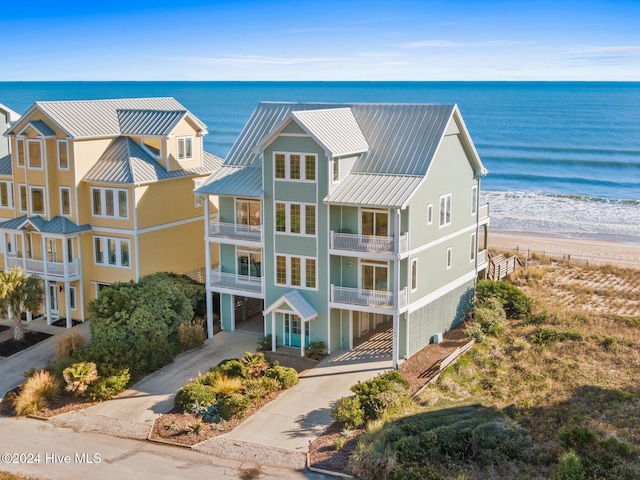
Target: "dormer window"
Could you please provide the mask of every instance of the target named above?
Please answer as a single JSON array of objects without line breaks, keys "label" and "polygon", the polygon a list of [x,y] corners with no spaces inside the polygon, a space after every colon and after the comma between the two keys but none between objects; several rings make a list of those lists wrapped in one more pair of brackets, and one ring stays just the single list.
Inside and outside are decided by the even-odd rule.
[{"label": "dormer window", "polygon": [[178,160],[180,161],[191,160],[193,156],[193,137],[181,137],[177,139],[177,146]]}]

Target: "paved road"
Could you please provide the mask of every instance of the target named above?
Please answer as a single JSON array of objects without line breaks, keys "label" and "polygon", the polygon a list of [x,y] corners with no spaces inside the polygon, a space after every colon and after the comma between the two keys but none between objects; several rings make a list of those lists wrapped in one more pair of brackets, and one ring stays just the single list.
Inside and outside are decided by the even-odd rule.
[{"label": "paved road", "polygon": [[[133,479],[173,480],[178,479],[189,480],[249,478],[257,480],[324,479],[322,475],[271,467],[260,467],[244,462],[222,459],[196,452],[188,449],[88,433],[77,433],[69,429],[57,427],[48,422],[24,418],[20,419],[0,417],[0,470],[54,480],[65,480],[77,478],[89,478],[93,480]],[[40,454],[38,463],[25,464],[26,458],[16,457],[17,463],[6,463],[6,454]],[[31,457],[34,462],[39,457]],[[64,463],[67,456],[69,463]]]}]

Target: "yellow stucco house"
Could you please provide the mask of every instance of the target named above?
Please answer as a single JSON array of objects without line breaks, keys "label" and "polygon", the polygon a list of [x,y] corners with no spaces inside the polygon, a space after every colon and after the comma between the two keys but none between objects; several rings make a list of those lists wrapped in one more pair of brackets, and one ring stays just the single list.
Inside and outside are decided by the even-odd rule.
[{"label": "yellow stucco house", "polygon": [[210,201],[209,209],[218,210],[214,200],[192,195],[194,188],[222,163],[221,159],[203,150],[203,137],[208,133],[205,125],[172,97],[110,100],[37,102],[4,134],[9,138],[10,154],[0,158],[0,267],[7,269],[17,266],[42,279],[45,295],[43,310],[49,324],[64,316],[71,327],[71,319],[86,320],[88,303],[105,286],[115,282],[134,280],[157,271],[169,271],[192,274],[204,269],[203,201]]}]

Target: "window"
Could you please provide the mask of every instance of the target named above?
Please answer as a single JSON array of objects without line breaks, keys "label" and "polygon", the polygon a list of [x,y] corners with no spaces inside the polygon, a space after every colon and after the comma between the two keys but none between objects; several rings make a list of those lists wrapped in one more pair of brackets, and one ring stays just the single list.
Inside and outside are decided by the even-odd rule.
[{"label": "window", "polygon": [[161,158],[161,143],[160,139],[143,139],[141,143],[142,145],[154,158],[159,159]]},{"label": "window", "polygon": [[27,142],[29,163],[29,168],[36,169],[43,169],[42,156],[42,145],[40,140],[28,140]]},{"label": "window", "polygon": [[178,151],[178,160],[182,161],[184,160],[188,160],[192,159],[193,153],[192,154],[193,141],[193,137],[182,137],[177,139]]},{"label": "window", "polygon": [[333,183],[334,183],[338,182],[340,178],[339,173],[339,165],[338,160],[333,160],[332,163],[332,179]]},{"label": "window", "polygon": [[17,139],[17,163],[20,167],[25,165],[25,153],[24,140],[22,139]]},{"label": "window", "polygon": [[103,217],[128,219],[128,194],[127,190],[102,188],[91,188],[92,194],[91,193],[92,202],[92,211],[94,217]]},{"label": "window", "polygon": [[71,189],[68,187],[60,187],[60,211],[63,216],[71,216]]},{"label": "window", "polygon": [[[316,181],[316,156],[311,154],[283,153],[274,153],[274,174],[276,179],[300,181]],[[304,155],[304,166],[301,162]],[[303,176],[303,168],[304,170],[304,179]]]},{"label": "window", "polygon": [[259,232],[261,219],[260,208],[260,202],[251,200],[239,199],[235,203],[236,211],[236,228],[239,228],[243,231],[252,231]]},{"label": "window", "polygon": [[130,258],[129,253],[130,249],[129,244],[129,240],[118,238],[95,236],[94,239],[94,260],[96,265],[102,265],[120,267],[130,267]]},{"label": "window", "polygon": [[45,215],[45,195],[43,187],[30,187],[31,199],[31,213],[34,214]]},{"label": "window", "polygon": [[276,284],[281,285],[315,289],[317,284],[316,258],[301,257],[285,255],[276,255]]},{"label": "window", "polygon": [[275,207],[275,214],[276,232],[293,234],[316,235],[316,207],[312,204],[303,204],[287,202],[276,202]]},{"label": "window", "polygon": [[427,225],[431,225],[433,222],[433,204],[428,204],[427,207]]},{"label": "window", "polygon": [[477,247],[476,244],[476,234],[474,231],[470,236],[470,261],[472,262],[475,260]]},{"label": "window", "polygon": [[416,290],[417,288],[417,259],[412,259],[411,262],[411,290],[412,292]]},{"label": "window", "polygon": [[447,269],[450,269],[452,265],[452,247],[448,247],[446,253]]},{"label": "window", "polygon": [[77,309],[76,298],[76,287],[74,286],[70,286],[69,289],[69,293],[70,305],[72,310],[76,310]]},{"label": "window", "polygon": [[472,189],[471,210],[471,214],[472,216],[476,216],[477,212],[477,208],[478,202],[477,203],[478,197],[477,199],[478,191],[478,187],[473,185]]},{"label": "window", "polygon": [[65,170],[69,169],[68,156],[68,142],[65,140],[58,140],[57,144],[58,146],[58,168]]},{"label": "window", "polygon": [[4,207],[13,208],[13,200],[12,183],[7,181],[0,181],[0,206]]},{"label": "window", "polygon": [[[199,194],[194,194],[194,208],[199,208],[203,207],[204,202],[203,201],[204,196]],[[194,180],[194,190],[200,187],[204,181],[204,179],[196,179],[198,180]]]},{"label": "window", "polygon": [[27,212],[28,209],[27,204],[27,190],[26,185],[22,184],[19,185],[20,203],[20,210],[23,212]]},{"label": "window", "polygon": [[439,212],[440,220],[440,224],[439,222],[440,227],[446,226],[451,224],[451,193],[440,197],[440,208]]}]

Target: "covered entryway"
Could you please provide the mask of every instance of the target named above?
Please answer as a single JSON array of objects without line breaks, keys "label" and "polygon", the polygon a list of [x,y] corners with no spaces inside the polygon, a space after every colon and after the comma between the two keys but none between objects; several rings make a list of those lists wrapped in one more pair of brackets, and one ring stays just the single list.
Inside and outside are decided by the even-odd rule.
[{"label": "covered entryway", "polygon": [[304,349],[310,342],[310,321],[318,316],[317,310],[297,291],[292,291],[282,296],[265,309],[264,313],[265,323],[265,331],[269,330],[272,335],[272,351],[275,352],[278,345],[299,347],[301,356],[304,356]]}]

